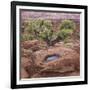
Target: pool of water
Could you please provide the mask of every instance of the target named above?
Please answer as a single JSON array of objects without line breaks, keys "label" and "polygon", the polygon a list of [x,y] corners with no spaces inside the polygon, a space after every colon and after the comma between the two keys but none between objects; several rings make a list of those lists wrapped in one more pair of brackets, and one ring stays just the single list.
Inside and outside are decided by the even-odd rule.
[{"label": "pool of water", "polygon": [[59,58],[59,55],[49,55],[51,56],[47,56],[45,62],[46,60],[46,62],[55,60]]}]

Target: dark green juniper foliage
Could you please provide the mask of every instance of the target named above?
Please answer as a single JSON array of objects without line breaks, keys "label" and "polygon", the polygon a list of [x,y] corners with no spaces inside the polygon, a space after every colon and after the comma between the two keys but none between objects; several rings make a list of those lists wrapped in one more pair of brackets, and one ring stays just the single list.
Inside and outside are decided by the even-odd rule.
[{"label": "dark green juniper foliage", "polygon": [[58,38],[61,40],[67,40],[65,39],[69,40],[66,38],[70,38],[73,32],[76,28],[76,27],[75,23],[71,20],[63,20],[60,25],[59,27]]},{"label": "dark green juniper foliage", "polygon": [[26,28],[28,32],[29,33],[24,35],[23,33],[22,37],[21,37],[23,41],[27,40],[31,40],[35,39],[42,40],[46,42],[48,46],[52,46],[53,45],[57,42],[63,40],[64,41],[65,40],[72,35],[73,31],[74,31],[76,26],[75,27],[75,23],[71,20],[64,20],[60,23],[59,27],[59,31],[55,32],[52,30],[52,24],[51,20],[36,19],[31,19],[30,22],[29,20],[27,25],[25,24],[27,27]]}]

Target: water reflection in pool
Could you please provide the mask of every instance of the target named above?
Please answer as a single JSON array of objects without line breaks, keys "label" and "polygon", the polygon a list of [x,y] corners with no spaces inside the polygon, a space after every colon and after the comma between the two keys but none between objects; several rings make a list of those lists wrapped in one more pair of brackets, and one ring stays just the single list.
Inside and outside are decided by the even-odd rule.
[{"label": "water reflection in pool", "polygon": [[55,60],[59,58],[59,55],[56,54],[54,55],[47,56],[45,62],[47,62]]}]

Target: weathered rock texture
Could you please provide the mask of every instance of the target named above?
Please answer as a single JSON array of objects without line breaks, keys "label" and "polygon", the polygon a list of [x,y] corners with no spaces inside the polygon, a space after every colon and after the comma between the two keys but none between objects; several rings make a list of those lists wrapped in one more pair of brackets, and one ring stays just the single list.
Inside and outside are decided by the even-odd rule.
[{"label": "weathered rock texture", "polygon": [[[38,48],[39,46],[37,45],[41,45],[39,43],[39,41],[33,41],[31,42],[24,42],[23,47],[21,51],[21,78],[32,78],[47,77],[58,77],[62,76],[60,77],[67,76],[76,76],[80,75],[80,51],[79,53],[80,48],[79,41],[78,44],[67,43],[67,45],[64,45],[64,43],[58,43],[55,45],[51,47],[43,49],[39,49],[35,51],[32,50],[35,44]],[[47,62],[46,61],[46,57],[49,55],[55,55],[53,54],[58,54],[59,56],[59,58],[55,60]]]}]

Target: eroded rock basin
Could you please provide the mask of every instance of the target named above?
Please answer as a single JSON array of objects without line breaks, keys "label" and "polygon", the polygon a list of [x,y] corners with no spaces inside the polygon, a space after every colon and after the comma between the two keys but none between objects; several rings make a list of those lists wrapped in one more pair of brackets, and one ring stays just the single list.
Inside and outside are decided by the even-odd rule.
[{"label": "eroded rock basin", "polygon": [[[23,51],[23,55],[22,53],[23,56],[21,60],[22,61],[24,62],[21,62],[22,65],[27,73],[25,74],[27,76],[22,77],[23,78],[32,78],[47,77],[66,76],[79,76],[80,74],[80,53],[76,50],[61,46],[56,47],[57,46],[52,47],[47,49],[41,49],[37,51],[33,52],[33,59],[32,56],[30,53],[30,52]],[[26,74],[28,74],[28,77],[27,75]]]}]

